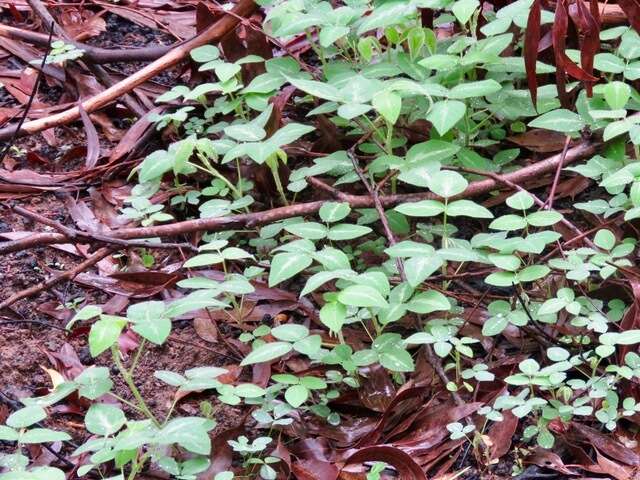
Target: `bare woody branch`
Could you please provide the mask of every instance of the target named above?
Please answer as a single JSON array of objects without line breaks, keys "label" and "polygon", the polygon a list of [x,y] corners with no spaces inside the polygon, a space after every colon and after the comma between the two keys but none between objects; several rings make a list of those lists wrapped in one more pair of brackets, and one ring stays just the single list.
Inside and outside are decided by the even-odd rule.
[{"label": "bare woody branch", "polygon": [[[293,217],[316,214],[325,202],[320,200],[311,202],[276,208],[267,211],[227,216],[191,220],[164,225],[121,229],[113,232],[113,239],[127,240],[144,238],[169,237],[203,231],[215,232],[238,227],[253,227]],[[567,151],[565,156],[558,154],[536,163],[499,177],[472,182],[457,198],[468,198],[480,196],[509,183],[518,184],[554,171],[557,169],[559,163],[568,164],[592,154],[596,151],[596,144],[585,140]],[[67,235],[60,233],[44,233],[0,244],[0,254],[13,252],[37,246],[66,243],[72,240]],[[417,193],[380,196],[380,201],[386,209],[402,203],[438,198],[431,192]],[[354,195],[342,194],[339,199],[349,203],[352,208],[363,208],[376,206],[371,195]]]}]

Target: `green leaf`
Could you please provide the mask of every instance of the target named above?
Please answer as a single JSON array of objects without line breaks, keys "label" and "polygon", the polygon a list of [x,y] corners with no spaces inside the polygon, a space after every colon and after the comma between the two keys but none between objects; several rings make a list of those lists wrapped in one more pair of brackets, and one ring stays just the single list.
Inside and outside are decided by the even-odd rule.
[{"label": "green leaf", "polygon": [[557,362],[568,360],[570,356],[569,352],[563,348],[559,347],[551,347],[547,349],[547,355],[550,360]]},{"label": "green leaf", "polygon": [[285,76],[288,82],[300,90],[315,97],[331,101],[341,101],[343,97],[341,93],[337,88],[330,84],[313,80],[306,80],[297,78],[293,78]]},{"label": "green leaf", "polygon": [[423,200],[418,202],[406,203],[397,206],[395,209],[398,212],[408,216],[427,217],[439,215],[444,212],[445,208],[444,204],[436,200]]},{"label": "green leaf", "polygon": [[331,223],[339,221],[343,219],[350,213],[351,209],[349,203],[345,202],[325,202],[322,206],[319,211],[319,216],[324,222]]},{"label": "green leaf", "polygon": [[402,103],[402,98],[397,93],[390,91],[381,91],[374,95],[372,100],[372,104],[374,108],[385,120],[391,124],[395,124],[400,114]]},{"label": "green leaf", "polygon": [[528,126],[535,128],[539,128],[566,133],[577,132],[584,128],[585,124],[581,117],[575,113],[565,109],[556,109],[542,115],[529,122]]},{"label": "green leaf", "polygon": [[44,428],[34,428],[29,430],[28,430],[22,434],[19,440],[21,444],[35,444],[55,442],[66,441],[71,440],[71,436],[65,432],[62,432]]},{"label": "green leaf", "polygon": [[127,312],[127,316],[134,324],[132,328],[134,331],[153,343],[160,345],[164,343],[169,335],[171,330],[171,320],[164,315],[165,311],[165,306],[163,301],[149,301],[136,304],[128,308]]},{"label": "green leaf", "polygon": [[220,54],[219,50],[216,46],[212,45],[204,45],[191,50],[190,55],[193,60],[200,63],[210,62],[219,58]]},{"label": "green leaf", "polygon": [[441,267],[444,262],[439,256],[433,255],[428,256],[423,256],[410,258],[404,262],[405,270],[405,274],[408,282],[412,287],[416,287],[419,285]]},{"label": "green leaf", "polygon": [[178,373],[166,370],[156,370],[154,373],[154,377],[171,386],[178,387],[182,386],[186,382],[186,378],[179,374]]},{"label": "green leaf", "polygon": [[452,12],[458,21],[462,24],[466,24],[479,6],[480,6],[479,0],[457,0],[451,8]]},{"label": "green leaf", "polygon": [[623,59],[611,53],[599,53],[594,56],[594,68],[601,71],[607,73],[620,73],[624,72],[625,68],[625,63]]},{"label": "green leaf", "polygon": [[269,287],[272,287],[292,277],[311,265],[312,261],[311,256],[301,253],[279,253],[274,256],[271,263],[271,267],[269,277]]},{"label": "green leaf", "polygon": [[433,247],[425,243],[416,242],[409,240],[405,240],[385,249],[385,253],[392,258],[404,258],[429,255],[433,255],[434,251]]},{"label": "green leaf", "polygon": [[404,20],[406,16],[416,11],[415,4],[401,0],[399,1],[391,1],[378,5],[369,16],[365,17],[358,29],[357,34],[361,35],[372,29],[383,28],[400,23]]},{"label": "green leaf", "polygon": [[95,434],[105,436],[111,435],[121,429],[126,422],[126,418],[121,409],[111,405],[95,403],[90,407],[85,416],[85,424],[88,431]]},{"label": "green leaf", "polygon": [[208,431],[215,426],[215,423],[199,417],[184,417],[182,418],[176,418],[168,422],[157,434],[156,439],[159,444],[163,445],[176,443],[191,452],[202,455],[209,455],[211,451],[211,440]]},{"label": "green leaf", "polygon": [[466,107],[465,103],[455,100],[443,100],[435,103],[426,118],[426,119],[432,123],[439,135],[443,136],[463,118],[466,111]]},{"label": "green leaf", "polygon": [[244,142],[261,141],[266,135],[266,131],[260,126],[249,123],[244,124],[238,124],[229,126],[224,129],[224,133],[237,141]]},{"label": "green leaf", "polygon": [[535,375],[540,370],[540,366],[536,360],[532,359],[527,359],[519,362],[519,367],[520,371],[526,375]]},{"label": "green leaf", "polygon": [[494,216],[489,210],[473,201],[463,199],[451,202],[446,207],[447,215],[452,217],[461,216],[476,218],[493,218]]},{"label": "green leaf", "polygon": [[171,170],[174,164],[174,156],[163,150],[158,150],[147,156],[141,165],[138,176],[141,183],[150,182],[159,178],[165,173]]},{"label": "green leaf", "polygon": [[361,225],[349,224],[338,224],[333,226],[329,230],[328,235],[328,239],[335,241],[348,240],[354,239],[365,235],[371,232],[373,230],[369,227]]},{"label": "green leaf", "polygon": [[612,110],[624,109],[631,96],[631,87],[625,83],[620,81],[613,81],[603,87],[603,94],[606,102]]},{"label": "green leaf", "polygon": [[88,320],[97,316],[99,316],[102,312],[102,308],[98,306],[92,305],[85,306],[76,313],[72,319],[65,328],[70,329],[72,325],[79,321]]},{"label": "green leaf", "polygon": [[110,391],[113,386],[113,383],[110,377],[109,369],[105,367],[97,367],[93,366],[84,370],[75,378],[75,382],[79,384],[79,389],[78,393],[82,396],[91,400],[94,400]]},{"label": "green leaf", "polygon": [[309,335],[309,330],[306,326],[290,323],[291,324],[281,325],[272,329],[271,333],[276,339],[289,342],[294,342],[302,339]]},{"label": "green leaf", "polygon": [[[189,312],[207,308],[225,309],[228,305],[214,298],[218,292],[215,290],[200,290],[191,293],[188,295],[172,302],[167,308],[163,317],[170,318],[174,318]],[[229,292],[250,293],[254,290],[248,282],[246,287],[243,282],[228,280],[222,286]]]},{"label": "green leaf", "polygon": [[250,383],[243,383],[236,386],[234,390],[234,394],[240,397],[245,398],[258,398],[264,396],[266,392],[264,389],[257,385]]},{"label": "green leaf", "polygon": [[544,227],[552,225],[562,220],[563,216],[559,212],[553,211],[540,211],[527,214],[526,218],[527,224],[538,227]]},{"label": "green leaf", "polygon": [[439,71],[440,70],[449,70],[454,68],[458,65],[460,61],[460,57],[453,55],[439,54],[435,54],[428,57],[418,61],[418,64],[425,68]]},{"label": "green leaf", "polygon": [[284,396],[286,400],[292,407],[296,408],[300,407],[304,403],[305,403],[309,396],[309,390],[305,386],[301,385],[293,385],[286,389]]},{"label": "green leaf", "polygon": [[95,322],[91,328],[88,338],[91,356],[95,357],[111,347],[118,339],[122,330],[126,323],[126,319],[122,319],[118,317],[106,316],[103,315],[99,321]]},{"label": "green leaf", "polygon": [[440,140],[429,140],[429,141],[416,144],[411,147],[407,153],[406,160],[411,164],[421,164],[433,162],[437,165],[441,162],[454,156],[461,149],[458,145]]},{"label": "green leaf", "polygon": [[596,234],[594,238],[594,242],[596,245],[604,250],[609,251],[615,246],[616,240],[615,236],[610,230],[606,229],[600,229]]},{"label": "green leaf", "polygon": [[456,86],[451,89],[449,94],[449,98],[456,99],[462,99],[489,95],[500,91],[502,87],[499,83],[491,79],[465,83]]},{"label": "green leaf", "polygon": [[541,428],[537,436],[536,440],[539,446],[545,449],[552,449],[555,443],[555,439],[551,432],[546,428]]},{"label": "green leaf", "polygon": [[378,353],[379,359],[382,366],[391,371],[396,372],[411,372],[415,370],[415,365],[411,356],[405,349],[395,347],[397,348],[388,348]]},{"label": "green leaf", "polygon": [[519,230],[526,228],[527,222],[524,217],[518,215],[508,214],[497,218],[489,224],[489,228],[496,230],[508,231],[512,231]]},{"label": "green leaf", "polygon": [[436,194],[444,198],[452,197],[461,193],[467,188],[468,183],[463,176],[456,172],[448,170],[443,170],[434,174],[429,182],[429,189]]},{"label": "green leaf", "polygon": [[17,431],[12,428],[2,425],[0,425],[0,441],[6,441],[10,442],[17,441],[19,437],[19,435]]},{"label": "green leaf", "polygon": [[23,398],[21,399],[22,403],[28,406],[39,405],[37,406],[47,407],[53,405],[68,396],[75,391],[77,387],[74,382],[65,382],[56,386],[52,392],[44,396],[39,397]]},{"label": "green leaf", "polygon": [[421,314],[425,314],[437,311],[448,311],[451,309],[451,305],[445,296],[440,292],[433,290],[427,290],[429,291],[419,293],[408,303],[407,308],[410,311]]},{"label": "green leaf", "polygon": [[319,37],[320,45],[324,48],[331,46],[335,41],[345,36],[349,33],[350,29],[346,26],[328,25],[324,26],[320,32]]},{"label": "green leaf", "polygon": [[287,124],[275,132],[266,142],[267,143],[280,147],[294,142],[304,135],[316,129],[312,126],[292,122]]},{"label": "green leaf", "polygon": [[301,297],[313,291],[325,283],[338,278],[344,279],[353,278],[356,274],[351,270],[342,270],[322,271],[311,276],[308,280],[300,294]]},{"label": "green leaf", "polygon": [[534,265],[527,267],[518,273],[518,278],[521,282],[525,282],[532,281],[545,277],[550,271],[549,267],[542,265]]},{"label": "green leaf", "polygon": [[491,274],[485,278],[484,282],[490,285],[504,287],[509,287],[514,285],[512,284],[517,283],[516,275],[514,272],[500,271]]},{"label": "green leaf", "polygon": [[284,226],[285,230],[301,238],[312,240],[317,240],[325,238],[327,235],[327,228],[322,224],[315,222],[301,222],[303,223],[289,224]]},{"label": "green leaf", "polygon": [[636,329],[634,330],[627,330],[619,333],[616,339],[615,343],[619,345],[632,345],[640,343],[640,330]]},{"label": "green leaf", "polygon": [[47,417],[46,411],[40,406],[34,406],[25,407],[14,412],[9,416],[5,422],[7,426],[17,429],[28,427],[43,420]]},{"label": "green leaf", "polygon": [[532,196],[526,192],[520,191],[507,198],[506,202],[509,207],[516,210],[527,210],[534,205],[534,200]]},{"label": "green leaf", "polygon": [[508,325],[508,317],[505,315],[500,313],[487,319],[482,328],[482,335],[489,336],[494,336],[500,334]]},{"label": "green leaf", "polygon": [[251,352],[247,356],[239,365],[243,366],[271,361],[284,355],[290,352],[294,348],[289,342],[272,342],[270,343],[266,343],[256,348]]},{"label": "green leaf", "polygon": [[315,356],[320,350],[322,345],[322,337],[319,335],[309,335],[309,336],[298,341],[293,344],[293,349],[298,352],[304,355],[311,357]]},{"label": "green leaf", "polygon": [[382,308],[389,305],[378,291],[372,287],[365,285],[352,285],[342,290],[338,295],[338,301],[346,305],[361,307],[375,307]]},{"label": "green leaf", "polygon": [[327,302],[321,309],[319,314],[321,322],[330,329],[334,333],[340,332],[345,321],[347,312],[344,304],[337,302]]}]

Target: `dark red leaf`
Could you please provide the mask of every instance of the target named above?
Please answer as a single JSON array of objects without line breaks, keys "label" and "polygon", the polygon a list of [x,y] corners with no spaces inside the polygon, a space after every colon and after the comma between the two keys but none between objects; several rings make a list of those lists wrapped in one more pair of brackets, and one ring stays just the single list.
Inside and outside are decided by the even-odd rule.
[{"label": "dark red leaf", "polygon": [[636,31],[640,32],[640,3],[636,0],[619,0],[618,3],[621,8],[625,12],[630,23]]},{"label": "dark red leaf", "polygon": [[531,96],[532,102],[535,109],[537,104],[537,86],[536,65],[541,34],[541,0],[535,0],[530,11],[525,34],[524,47],[524,59],[528,86]]},{"label": "dark red leaf", "polygon": [[[600,48],[600,28],[599,23],[593,15],[591,11],[587,9],[582,1],[577,1],[578,11],[578,17],[580,20],[580,27],[582,31],[583,39],[581,50],[581,65],[583,70],[589,75],[593,75],[593,70],[594,58]],[[588,81],[585,84],[588,97],[591,97],[593,93],[593,83]],[[595,10],[598,10],[597,5]]]},{"label": "dark red leaf", "polygon": [[561,104],[565,108],[569,108],[569,98],[566,89],[566,80],[565,73],[576,79],[586,82],[596,82],[597,78],[589,74],[573,62],[565,53],[566,41],[568,26],[568,13],[566,0],[559,0],[556,5],[555,17],[552,29],[552,35],[554,54],[556,65],[556,80],[558,92]]}]

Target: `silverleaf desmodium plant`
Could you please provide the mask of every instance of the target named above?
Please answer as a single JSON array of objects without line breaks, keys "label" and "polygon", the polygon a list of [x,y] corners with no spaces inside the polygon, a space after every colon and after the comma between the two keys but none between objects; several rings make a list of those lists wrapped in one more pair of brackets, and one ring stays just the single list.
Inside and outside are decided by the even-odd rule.
[{"label": "silverleaf desmodium plant", "polygon": [[[576,91],[575,110],[562,109],[554,84],[540,86],[535,107],[528,90],[522,53],[524,33],[532,1],[518,0],[499,10],[481,9],[479,0],[342,1],[262,0],[265,33],[282,44],[305,35],[311,47],[309,55],[265,58],[250,54],[231,63],[214,44],[190,52],[206,83],[176,86],[156,99],[165,108],[153,118],[159,130],[169,128],[180,137],[165,150],[154,151],[133,171],[138,181],[121,214],[146,226],[177,218],[212,218],[268,208],[246,171],[265,166],[277,190],[272,206],[287,206],[318,194],[310,178],[330,182],[337,191],[352,191],[367,183],[380,197],[401,192],[432,192],[434,197],[384,208],[384,223],[379,208],[355,208],[341,195],[325,202],[316,214],[282,220],[243,230],[209,232],[183,266],[189,277],[176,284],[184,296],[172,301],[154,300],[132,304],[123,316],[106,314],[96,305],[85,305],[71,322],[91,325],[88,340],[92,356],[109,355],[128,391],[126,399],[115,392],[110,369],[94,365],[42,397],[26,398],[0,429],[0,439],[16,444],[15,452],[1,456],[2,479],[63,480],[65,474],[55,467],[30,467],[25,445],[70,440],[69,434],[41,426],[48,408],[73,394],[92,402],[83,419],[90,438],[72,453],[83,458],[78,476],[112,465],[113,479],[133,479],[151,463],[175,478],[192,479],[209,468],[217,405],[251,405],[257,435],[228,441],[244,471],[257,478],[275,479],[281,460],[273,452],[279,432],[307,415],[337,426],[342,418],[330,402],[348,389],[358,389],[372,367],[382,366],[399,386],[411,379],[419,353],[427,348],[442,365],[448,391],[457,396],[475,395],[484,382],[504,387],[477,412],[483,422],[448,424],[451,439],[463,439],[482,449],[483,433],[507,411],[521,419],[523,442],[551,449],[555,441],[552,422],[590,422],[612,432],[621,420],[640,411],[640,405],[621,388],[640,376],[640,331],[619,329],[630,304],[626,297],[602,300],[590,293],[631,268],[636,239],[619,237],[621,229],[595,228],[580,245],[565,242],[557,226],[572,220],[562,213],[575,209],[622,225],[640,216],[640,116],[640,97],[631,83],[640,78],[640,36],[628,26],[602,30],[602,52],[595,55],[594,68],[602,77],[590,97],[579,83],[567,85]],[[173,319],[202,309],[225,311],[249,351],[240,366],[304,357],[312,365],[322,365],[322,375],[273,374],[267,386],[219,381],[226,370],[205,364],[182,372],[157,371],[155,376],[178,393],[206,391],[212,401],[202,403],[200,416],[184,417],[174,414],[175,401],[162,417],[148,407],[135,382],[137,363],[149,345],[163,345],[171,331]],[[598,186],[599,198],[544,209],[537,197],[523,187],[495,200],[493,209],[461,195],[482,172],[502,174],[517,170],[530,153],[505,138],[542,128],[577,140],[585,130],[602,132],[604,144],[597,154],[564,169],[591,180]],[[318,305],[318,322],[263,323],[248,329],[242,323],[242,306],[258,282],[299,292],[300,297]],[[457,273],[484,270],[475,286],[483,294],[481,322],[468,322],[474,304],[458,289]],[[541,355],[523,355],[504,379],[493,371],[499,355],[520,353],[519,338],[532,335],[543,347]],[[309,150],[326,122],[347,145],[322,153]],[[287,88],[294,111],[274,129],[269,120],[280,115],[277,99]],[[128,329],[140,337],[138,350],[124,356],[117,339]],[[151,201],[160,188],[179,190],[166,205]],[[437,9],[433,29],[421,26],[421,8]],[[245,82],[245,65],[259,64],[261,73]],[[537,74],[555,73],[555,67],[538,61]],[[542,10],[541,24],[553,22],[553,13]],[[233,471],[218,472],[216,480],[233,479]],[[567,56],[579,63],[580,52],[568,49]],[[451,36],[436,33],[452,24]]]}]

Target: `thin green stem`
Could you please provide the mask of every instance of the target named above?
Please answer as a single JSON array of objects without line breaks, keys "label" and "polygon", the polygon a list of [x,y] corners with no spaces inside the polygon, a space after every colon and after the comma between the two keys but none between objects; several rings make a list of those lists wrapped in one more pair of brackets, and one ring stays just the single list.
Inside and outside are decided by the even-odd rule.
[{"label": "thin green stem", "polygon": [[111,350],[113,359],[122,377],[138,404],[139,410],[157,426],[160,427],[160,424],[154,415],[148,407],[144,399],[140,393],[130,373],[124,366],[121,360],[119,350],[116,343],[111,348]]}]

